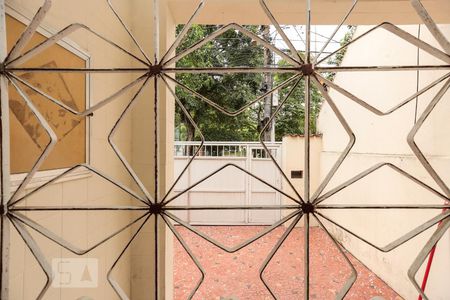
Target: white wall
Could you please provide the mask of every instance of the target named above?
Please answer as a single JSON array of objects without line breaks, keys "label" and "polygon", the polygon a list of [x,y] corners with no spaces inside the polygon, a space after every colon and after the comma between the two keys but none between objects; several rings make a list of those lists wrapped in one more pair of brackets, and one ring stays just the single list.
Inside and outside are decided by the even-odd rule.
[{"label": "white wall", "polygon": [[[380,162],[390,162],[405,170],[435,188],[437,186],[415,157],[406,142],[406,138],[414,123],[416,102],[414,101],[388,116],[378,117],[331,89],[330,94],[356,134],[356,143],[352,151],[327,189],[334,187],[360,172]],[[351,72],[338,74],[335,79],[335,83],[380,109],[387,110],[400,102],[443,74],[439,71],[422,71],[419,75],[414,71],[402,72]],[[363,180],[330,198],[323,203],[378,204],[444,204],[441,199],[387,168],[383,168]],[[374,249],[339,229],[333,227],[333,231],[351,252],[406,299],[413,299],[417,297],[417,293],[407,278],[407,270],[435,228],[426,232],[390,253],[384,254]],[[340,211],[326,214],[377,245],[384,246],[439,213],[436,211],[399,211],[379,212],[373,211]],[[373,65],[416,65],[419,58],[420,64],[443,64],[421,51],[413,46],[381,29],[350,46],[343,62],[342,66]],[[448,136],[450,125],[448,121],[450,105],[450,93],[447,93],[418,134],[416,141],[443,178],[448,184],[450,177],[450,140]],[[348,138],[328,105],[324,104],[319,119],[319,128],[323,135],[323,150],[321,158],[321,177],[324,177],[348,142]],[[447,232],[439,244],[429,281],[427,292],[431,299],[449,299],[448,277],[450,266],[450,232]],[[419,97],[418,104],[418,117],[442,84]],[[420,38],[438,47],[424,26],[420,26]],[[419,25],[402,26],[402,28],[417,37],[419,33]],[[359,35],[371,27],[359,26],[355,35]],[[441,27],[447,37],[450,37],[450,26],[446,25]],[[419,282],[421,282],[423,270],[420,271]]]}]

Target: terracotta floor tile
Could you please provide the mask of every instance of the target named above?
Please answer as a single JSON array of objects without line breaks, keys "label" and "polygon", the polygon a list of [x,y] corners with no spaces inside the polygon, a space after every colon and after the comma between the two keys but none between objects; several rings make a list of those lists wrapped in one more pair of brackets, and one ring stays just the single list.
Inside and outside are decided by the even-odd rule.
[{"label": "terracotta floor tile", "polygon": [[[286,229],[281,227],[238,252],[229,254],[216,247],[182,227],[177,228],[200,262],[205,272],[205,279],[193,299],[273,299],[259,277],[259,270],[264,260]],[[310,299],[333,299],[349,275],[351,270],[344,258],[323,230],[312,227],[310,235],[310,262],[311,266],[310,279]],[[278,299],[303,299],[304,271],[304,257],[303,253],[304,233],[302,228],[296,228],[286,240],[265,271],[263,276],[276,295]],[[397,300],[401,299],[390,287],[352,256],[348,254],[349,258],[358,272],[358,279],[345,299],[370,299],[376,296],[380,296],[387,300],[392,299]],[[189,294],[200,279],[200,273],[179,242],[175,240],[174,277],[174,291],[175,299],[186,299]],[[262,226],[200,226],[203,232],[218,239],[228,245],[234,245],[248,238],[261,231]]]}]

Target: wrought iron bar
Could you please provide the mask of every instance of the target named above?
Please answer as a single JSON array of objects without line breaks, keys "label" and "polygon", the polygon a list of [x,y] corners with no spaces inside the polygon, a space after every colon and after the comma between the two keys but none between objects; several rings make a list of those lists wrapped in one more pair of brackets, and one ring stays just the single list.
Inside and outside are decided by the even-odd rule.
[{"label": "wrought iron bar", "polygon": [[[0,221],[0,260],[0,299],[9,300],[9,261],[10,239],[10,223],[7,217],[8,203],[11,191],[10,184],[10,137],[9,101],[8,84],[7,77],[0,71],[0,112],[1,136],[0,155],[1,162],[0,177],[0,204],[1,208]],[[0,0],[0,67],[4,68],[4,61],[8,55],[6,42],[7,38],[6,25],[6,9],[4,0]]]},{"label": "wrought iron bar", "polygon": [[7,64],[11,61],[16,59],[21,53],[24,49],[26,45],[30,42],[32,37],[43,20],[51,7],[51,0],[45,0],[44,4],[38,10],[31,21],[9,53],[5,60],[6,64]]},{"label": "wrought iron bar", "polygon": [[132,40],[135,45],[139,50],[140,52],[144,57],[146,61],[149,65],[153,65],[152,64],[149,57],[147,55],[143,49],[143,48],[132,33],[131,31],[120,16],[119,14],[114,7],[111,1],[112,0],[107,0],[107,3],[109,7],[128,35]]},{"label": "wrought iron bar", "polygon": [[292,232],[295,227],[299,222],[301,219],[303,215],[302,213],[298,213],[296,217],[293,221],[285,231],[271,251],[262,264],[260,269],[259,272],[259,276],[264,285],[274,299],[278,299],[277,298],[272,290],[269,285],[264,278],[263,274],[269,264],[272,260],[275,255],[288,237]]},{"label": "wrought iron bar", "polygon": [[[313,59],[311,48],[311,0],[306,0],[306,50],[303,57],[295,48],[264,1],[260,0],[260,5],[290,50],[291,56],[240,25],[232,23],[224,26],[187,49],[170,57],[183,40],[204,5],[202,0],[180,34],[160,59],[159,0],[153,0],[153,44],[154,60],[153,64],[137,40],[113,6],[110,0],[107,3],[119,22],[145,59],[141,59],[122,47],[81,24],[71,24],[48,39],[22,54],[50,6],[50,1],[46,0],[8,55],[4,43],[0,48],[0,58],[1,66],[0,79],[2,127],[2,152],[1,185],[2,191],[1,240],[1,299],[8,299],[7,271],[9,239],[8,234],[11,222],[45,273],[47,281],[37,298],[43,297],[51,282],[52,274],[47,262],[26,227],[28,227],[75,254],[84,255],[134,225],[140,225],[108,272],[108,280],[120,299],[128,299],[126,293],[112,277],[112,271],[153,214],[154,218],[155,289],[154,295],[157,299],[163,297],[160,282],[160,242],[165,223],[174,234],[201,273],[201,278],[189,295],[189,300],[195,295],[203,281],[205,273],[196,257],[175,227],[173,222],[229,253],[240,250],[291,220],[291,223],[261,266],[260,278],[271,295],[276,298],[273,292],[263,277],[264,272],[275,254],[301,219],[305,215],[304,253],[305,257],[305,299],[309,298],[310,280],[309,241],[310,214],[315,219],[344,257],[352,269],[352,273],[337,296],[343,299],[356,279],[356,272],[341,246],[322,223],[320,217],[380,251],[389,252],[442,221],[444,225],[437,230],[421,252],[408,273],[411,280],[418,287],[414,276],[428,253],[450,226],[450,212],[446,210],[383,247],[379,247],[323,214],[322,210],[379,210],[392,209],[411,210],[420,209],[424,210],[450,208],[449,204],[387,205],[349,204],[329,205],[320,203],[386,165],[433,195],[445,201],[449,200],[450,191],[445,181],[438,175],[414,141],[415,136],[450,86],[449,73],[437,79],[386,112],[381,111],[321,75],[326,72],[432,70],[450,70],[449,44],[419,0],[411,0],[412,5],[447,54],[390,23],[385,22],[373,28],[322,59],[318,60],[338,30],[346,21],[355,7],[357,0],[352,5],[336,29],[317,55]],[[278,164],[260,135],[260,142],[270,158],[294,192],[292,196],[241,167],[234,164],[228,164],[214,171],[174,196],[170,195],[174,188],[204,145],[204,138],[199,128],[168,82],[168,80],[225,115],[236,116],[258,101],[280,89],[292,85],[287,95],[272,115],[262,132],[276,116],[305,75],[305,168],[304,193],[303,198]],[[140,196],[128,187],[88,165],[82,164],[73,167],[23,196],[19,197],[57,141],[56,136],[47,122],[21,88],[20,83],[67,111],[79,116],[87,116],[128,92],[132,87],[138,87],[138,91],[130,99],[108,136],[108,140],[115,153],[144,196]],[[429,104],[409,134],[407,140],[415,155],[444,193],[438,191],[396,166],[388,163],[378,164],[360,173],[322,195],[324,190],[348,155],[355,142],[355,135],[323,85],[327,85],[375,114],[382,116],[392,113],[445,80],[445,84]],[[86,74],[93,73],[142,73],[143,75],[83,112],[78,112],[42,91],[17,75],[24,72],[33,73],[49,72]],[[168,204],[228,167],[234,167],[293,201],[295,205],[234,205],[173,206]],[[202,138],[201,144],[181,173],[163,195],[159,181],[160,151],[160,98],[158,86],[162,81],[177,104]],[[21,202],[78,168],[86,168],[140,202],[140,206],[18,206]],[[60,41],[80,28],[87,31],[144,66],[133,68],[28,68],[19,66]],[[148,192],[140,179],[113,140],[118,128],[135,103],[142,90],[147,86],[151,78],[154,84],[153,98],[154,116],[154,195]],[[168,75],[183,73],[191,74],[265,73],[293,73],[292,77],[236,111],[229,111]],[[12,197],[9,191],[9,174],[8,79],[50,137],[50,141]],[[365,37],[378,28],[382,28],[447,64],[414,66],[319,66],[339,51]],[[142,212],[142,215],[87,249],[83,249],[71,244],[28,217],[25,213],[34,211],[131,211]],[[276,53],[293,65],[288,67],[254,67],[170,68],[165,66],[173,64],[202,47],[230,29],[237,30],[260,45]],[[226,247],[174,215],[174,211],[189,211],[252,210],[294,210],[289,214],[246,241],[234,247]],[[314,85],[331,108],[349,137],[349,142],[314,194],[310,197],[310,148],[311,90]],[[0,41],[6,41],[4,0],[0,0]]]},{"label": "wrought iron bar", "polygon": [[147,78],[134,95],[114,125],[108,136],[108,141],[113,150],[129,174],[133,179],[147,199],[148,203],[155,203],[155,198],[153,198],[136,173],[126,159],[118,147],[114,142],[114,137],[117,132],[120,125],[123,121],[126,115],[130,114],[137,101],[143,90],[148,84],[150,78]]},{"label": "wrought iron bar", "polygon": [[351,274],[340,291],[336,294],[336,299],[344,299],[356,281],[357,279],[357,272],[355,268],[344,251],[345,247],[335,239],[331,233],[327,230],[323,224],[315,214],[312,214],[312,215],[320,227],[333,242],[335,246],[339,251],[340,253],[344,258],[348,266],[349,265],[351,269]]},{"label": "wrought iron bar", "polygon": [[19,87],[15,81],[10,79],[10,81],[20,96],[25,102],[26,106],[30,109],[40,125],[42,126],[50,139],[44,149],[35,162],[31,169],[27,174],[15,192],[13,193],[8,202],[14,202],[20,194],[27,186],[35,174],[37,172],[56,144],[58,139],[56,134],[42,114],[39,111],[28,97],[24,91]]},{"label": "wrought iron bar", "polygon": [[[36,241],[33,238],[26,228],[21,224],[12,218],[9,218],[14,227],[22,238],[25,244],[30,251],[33,256],[38,263],[45,275],[45,283],[43,288],[39,292],[36,298],[38,300],[42,299],[52,283],[53,277],[52,269],[45,256],[42,252]],[[5,295],[5,298],[2,297],[2,299],[8,299],[10,295]],[[1,258],[4,259],[4,257]]]},{"label": "wrought iron bar", "polygon": [[114,42],[104,37],[93,30],[87,26],[79,23],[75,23],[68,26],[63,29],[54,35],[31,49],[25,53],[14,59],[10,61],[5,65],[10,68],[15,67],[24,63],[33,57],[44,51],[50,47],[56,44],[63,39],[74,32],[83,29],[97,37],[105,42],[111,46],[115,48],[139,62],[146,66],[151,67],[148,63],[123,48]]},{"label": "wrought iron bar", "polygon": [[198,126],[186,108],[182,103],[177,96],[175,92],[172,88],[167,82],[163,76],[161,78],[172,96],[174,97],[176,104],[181,108],[182,112],[200,135],[201,143],[186,165],[180,173],[180,175],[175,179],[173,183],[167,191],[164,197],[162,198],[161,203],[165,203],[166,199],[171,193],[188,169],[193,161],[202,150],[205,142],[205,139]]},{"label": "wrought iron bar", "polygon": [[450,73],[447,73],[432,82],[412,95],[390,109],[385,112],[381,111],[363,100],[354,95],[345,89],[336,84],[332,81],[329,80],[325,77],[321,75],[317,74],[316,75],[322,83],[334,89],[351,100],[370,111],[375,114],[379,116],[383,116],[388,115],[396,111],[417,98],[418,97],[431,89],[440,83],[444,81],[450,77]]},{"label": "wrought iron bar", "polygon": [[449,199],[450,197],[450,189],[444,181],[434,169],[429,162],[417,145],[415,141],[415,137],[435,107],[441,100],[450,87],[450,79],[448,79],[443,86],[432,100],[428,105],[408,135],[407,140],[410,147],[423,166],[430,175],[438,185],[444,192]]},{"label": "wrought iron bar", "polygon": [[107,273],[107,277],[108,281],[113,289],[121,300],[129,300],[129,298],[124,290],[121,288],[119,283],[113,278],[112,273],[114,269],[124,254],[129,248],[130,246],[139,234],[144,226],[146,225],[148,221],[152,214],[150,213],[149,213],[133,235],[132,235],[130,239],[110,268]]},{"label": "wrought iron bar", "polygon": [[349,140],[345,148],[335,163],[322,181],[312,197],[312,202],[317,205],[317,200],[326,187],[334,176],[350,152],[356,142],[356,138],[354,133],[336,105],[325,89],[315,76],[311,78],[315,84],[315,85],[330,107],[333,111],[339,122],[346,132],[349,138]]},{"label": "wrought iron bar", "polygon": [[447,197],[441,193],[405,171],[395,165],[391,163],[384,162],[375,165],[371,167],[351,178],[321,196],[317,198],[315,203],[319,204],[332,196],[362,179],[374,172],[384,167],[388,167],[394,171],[405,177],[423,188],[427,190],[432,194],[440,198],[444,201],[447,200]]},{"label": "wrought iron bar", "polygon": [[415,278],[418,271],[423,264],[426,258],[442,237],[446,231],[450,229],[450,218],[446,218],[431,237],[424,247],[423,247],[418,256],[413,263],[408,271],[408,276],[410,280],[413,284],[416,289],[425,300],[429,299],[422,289],[418,284]]},{"label": "wrought iron bar", "polygon": [[382,252],[389,252],[397,248],[420,234],[426,230],[433,227],[440,222],[444,220],[449,218],[450,212],[443,212],[424,223],[384,246],[378,246],[371,242],[367,239],[357,234],[353,231],[335,221],[329,217],[326,216],[320,212],[316,211],[315,213],[322,218],[326,220],[335,226],[341,229],[365,243]]},{"label": "wrought iron bar", "polygon": [[241,108],[235,111],[231,111],[219,105],[215,102],[207,98],[175,79],[167,75],[164,75],[163,79],[165,78],[176,84],[181,88],[195,97],[196,97],[208,104],[222,113],[231,116],[236,116],[242,113],[250,107],[256,103],[262,100],[266,97],[281,89],[282,88],[286,87],[297,79],[301,77],[301,75],[296,75],[286,80],[262,95],[259,96],[245,105]]},{"label": "wrought iron bar", "polygon": [[351,14],[356,6],[358,2],[358,0],[353,0],[353,2],[351,6],[342,20],[330,36],[325,43],[321,49],[318,53],[314,58],[313,62],[316,63],[317,63],[317,61],[324,52],[327,47],[333,39],[342,26],[347,20],[348,18]]},{"label": "wrought iron bar", "polygon": [[440,30],[423,5],[420,0],[410,0],[413,7],[428,29],[433,36],[436,40],[439,43],[446,53],[450,55],[450,44],[448,40]]},{"label": "wrought iron bar", "polygon": [[263,8],[264,12],[270,20],[272,24],[276,29],[277,32],[282,38],[288,47],[291,53],[291,56],[296,56],[298,61],[297,62],[298,64],[302,64],[305,60],[300,55],[299,51],[297,51],[291,41],[284,32],[283,30],[269,9],[265,1],[264,0],[260,0],[259,2],[261,7]]},{"label": "wrought iron bar", "polygon": [[450,70],[450,65],[446,64],[447,65],[413,65],[407,66],[409,65],[389,66],[335,66],[337,67],[331,66],[316,66],[315,70],[320,73],[337,72],[361,72],[376,71],[380,72],[381,71],[385,72],[390,71],[415,71],[419,70],[423,71],[436,70],[434,71],[442,70],[446,70],[444,71]]},{"label": "wrought iron bar", "polygon": [[274,230],[287,222],[296,216],[299,212],[297,210],[284,217],[278,221],[271,225],[254,236],[244,241],[233,247],[229,247],[210,237],[199,230],[198,230],[193,226],[177,217],[173,214],[167,211],[164,212],[164,215],[176,222],[183,227],[194,233],[198,236],[228,253],[234,253],[249,245],[255,241],[268,234]]},{"label": "wrought iron bar", "polygon": [[168,56],[172,55],[183,39],[186,35],[193,24],[193,22],[199,13],[200,13],[204,6],[206,2],[206,0],[201,0],[197,8],[191,16],[187,23],[186,23],[181,31],[178,35],[175,40],[166,52],[162,57],[161,60],[161,64],[165,64],[166,61]]},{"label": "wrought iron bar", "polygon": [[362,34],[338,49],[317,62],[317,65],[321,64],[340,51],[346,48],[352,44],[365,37],[374,31],[380,28],[384,29],[388,31],[402,39],[407,42],[417,47],[435,57],[448,64],[450,63],[450,56],[436,48],[426,43],[415,37],[409,33],[403,30],[391,23],[387,22],[383,22]]},{"label": "wrought iron bar", "polygon": [[263,139],[263,134],[279,112],[280,112],[285,102],[289,100],[292,94],[297,87],[300,82],[303,78],[302,75],[295,83],[291,88],[287,95],[285,97],[280,103],[265,125],[261,130],[259,136],[259,140],[264,149],[272,161],[275,165],[282,176],[286,181],[291,189],[293,190],[295,194],[298,199],[289,196],[287,197],[299,204],[305,203],[305,199],[302,197],[284,171],[273,156],[270,151]]}]

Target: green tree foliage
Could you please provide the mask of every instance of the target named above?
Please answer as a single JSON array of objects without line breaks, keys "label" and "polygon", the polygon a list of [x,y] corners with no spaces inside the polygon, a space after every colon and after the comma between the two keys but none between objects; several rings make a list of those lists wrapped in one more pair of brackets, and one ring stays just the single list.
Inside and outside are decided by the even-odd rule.
[{"label": "green tree foliage", "polygon": [[[276,140],[281,140],[283,136],[292,134],[297,135],[304,135],[305,107],[305,80],[302,79],[280,110],[276,117],[275,130],[276,136]],[[314,85],[311,90],[310,128],[311,134],[318,134],[316,121],[322,104],[322,98],[319,92]],[[285,73],[275,75],[275,85],[280,84],[291,77],[293,74]],[[294,85],[281,89],[279,93],[280,105]],[[279,63],[280,67],[286,65],[286,61],[282,60]]]},{"label": "green tree foliage", "polygon": [[[229,117],[193,96],[178,86],[175,93],[192,116],[207,140],[214,141],[238,141],[255,140],[257,136],[257,123],[251,110],[247,110],[236,117]],[[261,74],[178,74],[177,79],[197,92],[231,111],[237,110],[255,98],[261,87],[263,78]],[[177,67],[195,67],[246,66],[261,66],[263,62],[263,49],[255,45],[250,38],[235,30],[229,30],[199,49],[186,56],[177,62]],[[220,28],[217,26],[193,25],[186,37],[177,50],[178,53]],[[180,140],[199,140],[199,134],[194,132],[194,128],[177,107],[176,116],[176,124]],[[259,26],[246,26],[248,30],[257,33]],[[177,32],[181,31],[182,25],[177,27]]]},{"label": "green tree foliage", "polygon": [[[305,82],[303,79],[281,109],[277,116],[276,125],[276,139],[281,140],[283,136],[290,134],[295,134],[304,135],[304,116],[305,94],[304,90]],[[323,100],[321,95],[316,86],[312,86],[311,92],[310,129],[311,134],[319,134],[317,126],[317,119],[319,115]],[[328,64],[337,66],[341,65],[347,50],[347,48],[342,48],[334,55],[329,59]],[[356,28],[355,26],[348,26],[347,31],[340,43],[341,47],[345,45],[351,41],[354,35]],[[275,78],[275,83],[278,84],[288,79],[292,74],[278,74]],[[285,98],[290,89],[288,88],[281,89],[280,94],[280,101]],[[335,73],[330,73],[326,76],[331,80],[334,80]],[[285,66],[286,62],[282,59],[279,63],[280,66]]]},{"label": "green tree foliage", "polygon": [[[338,66],[340,66],[342,62],[347,51],[348,47],[342,48],[344,46],[351,42],[355,33],[356,29],[356,26],[348,25],[347,27],[347,31],[343,38],[340,42],[341,49],[333,56],[329,59],[328,64]],[[336,73],[330,73],[326,75],[329,80],[334,80]]]},{"label": "green tree foliage", "polygon": [[[177,86],[176,91],[177,96],[188,110],[208,141],[253,141],[258,140],[261,127],[263,100],[238,116],[230,117],[218,111],[181,88]],[[199,93],[231,111],[236,111],[257,97],[262,93],[263,74],[185,74],[176,75],[177,80]],[[207,67],[264,66],[264,49],[254,43],[252,39],[235,30],[228,30],[217,38],[178,61],[176,67]],[[290,134],[304,134],[305,80],[302,80],[276,116],[275,134],[278,141],[284,136]],[[210,25],[194,25],[190,30],[178,48],[177,53],[181,52],[217,30],[220,26]],[[178,106],[176,112],[176,138],[180,140],[199,141],[199,135]],[[318,134],[317,121],[323,99],[314,85],[312,89],[310,129],[312,134]],[[347,48],[341,50],[328,61],[329,65],[340,65]],[[282,73],[274,75],[274,87],[294,75],[293,74]],[[348,31],[341,43],[343,45],[351,41],[355,28],[350,26]],[[291,86],[279,90],[280,103],[285,98]],[[260,35],[260,26],[245,26],[249,30]],[[286,67],[287,61],[281,60],[278,65]],[[184,25],[178,25],[177,34],[181,31]],[[326,75],[332,80],[335,75],[330,73]]]}]

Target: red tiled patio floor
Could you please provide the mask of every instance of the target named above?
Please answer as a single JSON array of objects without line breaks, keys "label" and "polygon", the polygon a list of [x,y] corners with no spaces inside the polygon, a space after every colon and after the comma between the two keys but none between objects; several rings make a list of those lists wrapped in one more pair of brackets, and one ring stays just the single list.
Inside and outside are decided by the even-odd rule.
[{"label": "red tiled patio floor", "polygon": [[[283,233],[286,228],[280,227],[242,250],[229,254],[212,245],[201,238],[182,227],[177,228],[201,264],[206,274],[203,282],[193,299],[272,299],[259,277],[259,270],[262,263]],[[333,299],[348,277],[351,271],[344,258],[324,231],[319,228],[311,228],[310,237],[310,261],[311,266],[310,277],[310,299]],[[264,273],[264,277],[278,299],[303,299],[303,286],[304,282],[303,269],[303,244],[304,232],[302,228],[295,228],[268,266]],[[358,278],[351,290],[347,295],[346,299],[371,299],[377,295],[386,299],[402,299],[390,287],[347,252],[349,258],[358,272]],[[186,299],[200,278],[200,273],[179,242],[175,240],[174,277],[174,299]],[[265,228],[258,226],[200,226],[200,230],[228,245],[235,245]]]}]

